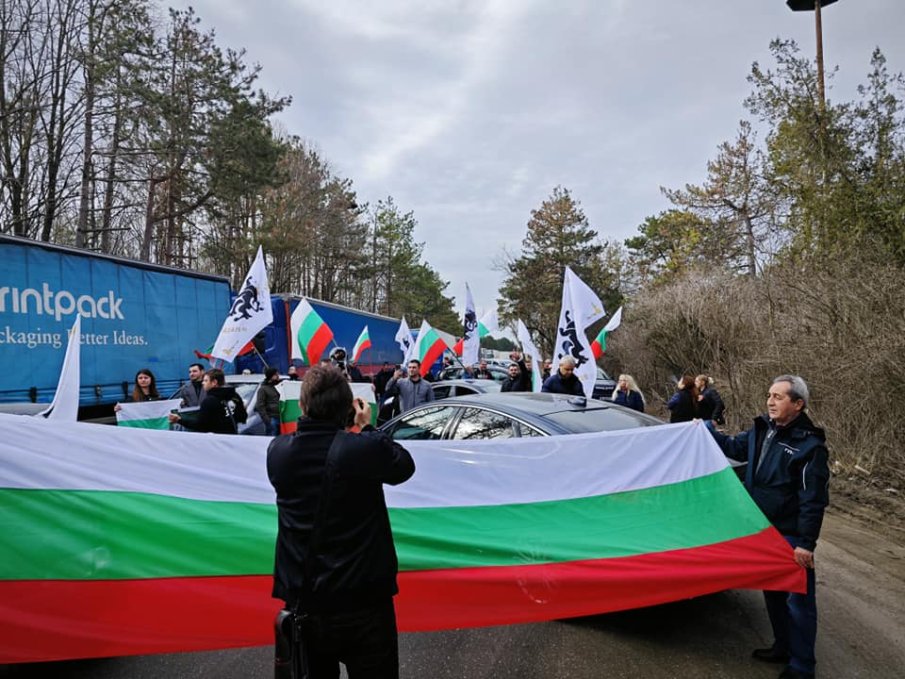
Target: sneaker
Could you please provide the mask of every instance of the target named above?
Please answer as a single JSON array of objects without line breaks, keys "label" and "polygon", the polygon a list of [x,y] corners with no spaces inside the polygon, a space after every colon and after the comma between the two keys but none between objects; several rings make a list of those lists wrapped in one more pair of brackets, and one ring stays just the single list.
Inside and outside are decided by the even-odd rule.
[{"label": "sneaker", "polygon": [[780,663],[785,664],[789,662],[789,654],[786,652],[778,651],[773,647],[767,648],[755,649],[752,653],[752,658],[764,662],[780,664]]}]

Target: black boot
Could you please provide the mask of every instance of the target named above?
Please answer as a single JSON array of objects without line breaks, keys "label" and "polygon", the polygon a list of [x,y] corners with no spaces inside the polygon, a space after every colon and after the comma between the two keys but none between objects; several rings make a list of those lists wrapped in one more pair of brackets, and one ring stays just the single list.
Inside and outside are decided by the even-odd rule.
[{"label": "black boot", "polygon": [[752,658],[759,660],[763,662],[782,664],[788,663],[790,653],[778,650],[774,647],[755,649],[752,653]]}]

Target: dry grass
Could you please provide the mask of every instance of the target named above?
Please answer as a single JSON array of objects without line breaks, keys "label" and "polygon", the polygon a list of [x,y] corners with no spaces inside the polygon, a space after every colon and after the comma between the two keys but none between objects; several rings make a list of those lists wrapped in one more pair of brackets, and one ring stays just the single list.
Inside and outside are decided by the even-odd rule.
[{"label": "dry grass", "polygon": [[757,280],[733,278],[717,272],[646,291],[628,304],[622,328],[608,338],[607,367],[614,371],[634,374],[655,411],[672,392],[674,376],[684,372],[712,374],[727,406],[727,426],[732,432],[748,427],[752,417],[764,411],[766,390],[775,375],[792,372],[803,376],[811,388],[811,416],[826,429],[835,473],[844,477],[855,475],[874,485],[905,489],[905,455],[902,438],[905,433],[905,271],[860,256],[843,261],[819,264],[777,266]]}]

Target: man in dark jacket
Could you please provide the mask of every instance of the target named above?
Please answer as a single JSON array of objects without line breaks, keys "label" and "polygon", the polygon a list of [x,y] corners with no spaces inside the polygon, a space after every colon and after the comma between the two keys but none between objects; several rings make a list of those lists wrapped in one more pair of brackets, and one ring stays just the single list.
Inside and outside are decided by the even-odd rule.
[{"label": "man in dark jacket", "polygon": [[509,356],[514,362],[509,365],[507,378],[501,383],[501,392],[526,392],[531,391],[531,373],[527,366],[523,357],[518,352],[514,352]]},{"label": "man in dark jacket", "polygon": [[[382,484],[400,485],[414,474],[414,462],[407,451],[383,433],[371,428],[369,406],[353,396],[344,374],[332,366],[313,366],[306,374],[301,388],[300,403],[303,413],[295,433],[278,437],[269,445],[266,470],[277,495],[278,525],[274,572],[273,596],[316,617],[318,634],[306,628],[301,639],[307,653],[311,679],[339,676],[338,663],[345,663],[349,679],[398,677],[398,646],[393,597],[398,591],[396,579],[398,567]],[[361,427],[361,433],[354,434],[343,431],[353,408],[355,425]],[[319,532],[312,543],[311,534],[315,528]]]},{"label": "man in dark jacket", "polygon": [[181,407],[195,407],[199,406],[201,401],[204,397],[203,387],[202,383],[205,371],[204,367],[199,363],[194,363],[189,366],[189,381],[181,385],[174,397],[182,400]]},{"label": "man in dark jacket", "polygon": [[579,396],[585,396],[582,383],[574,373],[576,366],[576,361],[571,355],[565,355],[560,359],[558,371],[550,376],[543,383],[541,391],[549,393],[569,394]]},{"label": "man in dark jacket", "polygon": [[247,416],[244,404],[233,387],[225,385],[225,375],[221,369],[210,369],[204,375],[202,382],[205,395],[201,402],[196,418],[184,418],[176,413],[171,413],[168,420],[172,423],[179,423],[187,429],[198,432],[229,434],[236,434],[238,430],[238,424],[246,422]]},{"label": "man in dark jacket", "polygon": [[389,363],[384,361],[381,370],[376,373],[373,380],[377,401],[378,403],[382,402],[383,395],[386,389],[386,385],[393,376],[394,372]]},{"label": "man in dark jacket", "polygon": [[807,593],[763,592],[774,635],[773,647],[753,651],[753,657],[766,662],[788,663],[780,678],[813,677],[816,663],[814,651],[817,622],[815,598],[814,553],[828,499],[829,467],[824,432],[813,424],[806,413],[808,390],[803,378],[793,375],[782,375],[774,380],[768,393],[767,414],[756,419],[752,428],[733,437],[718,432],[708,423],[711,433],[727,456],[747,463],[745,486],[760,509],[792,547],[795,561],[807,571]]},{"label": "man in dark jacket", "polygon": [[273,366],[265,370],[265,378],[257,392],[255,408],[265,426],[265,436],[276,436],[280,434],[280,394],[276,386],[280,381],[279,370]]}]

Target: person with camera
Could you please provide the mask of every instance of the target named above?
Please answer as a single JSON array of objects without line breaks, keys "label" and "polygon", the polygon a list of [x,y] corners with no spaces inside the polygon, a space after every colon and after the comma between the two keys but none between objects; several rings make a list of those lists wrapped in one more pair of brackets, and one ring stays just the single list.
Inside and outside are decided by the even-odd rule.
[{"label": "person with camera", "polygon": [[[397,592],[397,561],[382,484],[397,485],[409,479],[415,471],[414,460],[403,447],[370,425],[370,408],[360,399],[354,399],[346,377],[336,366],[317,366],[305,373],[299,401],[303,413],[295,433],[276,437],[267,448],[267,473],[277,495],[278,525],[274,571],[273,597],[284,600],[294,617],[281,619],[295,620],[294,659],[311,679],[339,676],[339,662],[345,665],[349,678],[398,678],[398,641],[393,597]],[[346,432],[350,414],[361,433]]]},{"label": "person with camera", "polygon": [[400,413],[404,413],[422,403],[433,401],[434,397],[430,384],[423,379],[421,373],[421,361],[413,358],[408,362],[407,377],[405,377],[401,368],[397,368],[393,376],[387,384],[385,392],[386,396],[398,396]]},{"label": "person with camera", "polygon": [[335,347],[330,353],[329,357],[331,363],[339,369],[346,377],[348,381],[360,383],[370,381],[364,377],[359,368],[353,362],[347,362],[347,353],[344,347]]}]

